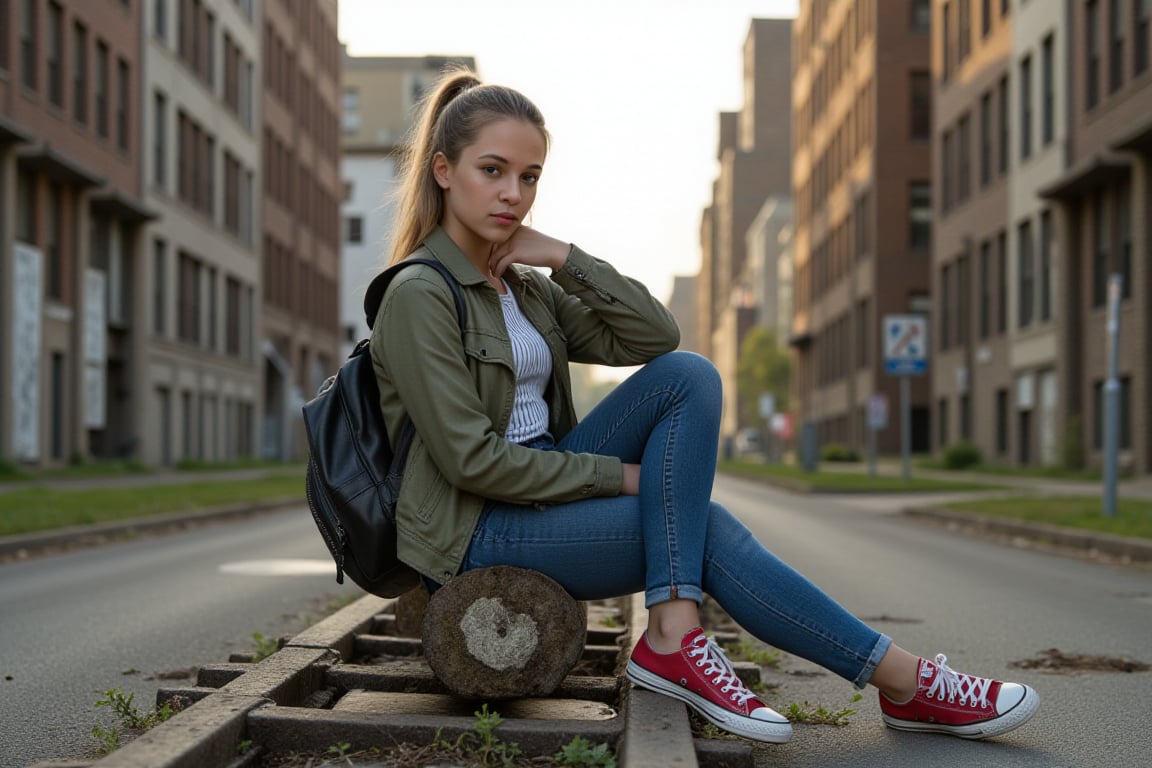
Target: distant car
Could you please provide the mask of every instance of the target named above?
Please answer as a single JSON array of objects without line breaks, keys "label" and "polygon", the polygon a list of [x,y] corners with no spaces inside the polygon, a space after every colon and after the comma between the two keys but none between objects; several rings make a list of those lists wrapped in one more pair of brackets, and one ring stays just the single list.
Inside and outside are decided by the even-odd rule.
[{"label": "distant car", "polygon": [[741,457],[758,454],[762,453],[761,436],[758,430],[749,428],[744,429],[737,433],[735,444],[735,451],[737,456]]}]

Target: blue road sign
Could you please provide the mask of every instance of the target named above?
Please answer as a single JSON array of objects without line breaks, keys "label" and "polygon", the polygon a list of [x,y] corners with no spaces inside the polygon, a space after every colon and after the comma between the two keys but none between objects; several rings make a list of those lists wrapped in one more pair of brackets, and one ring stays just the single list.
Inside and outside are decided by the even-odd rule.
[{"label": "blue road sign", "polygon": [[883,335],[885,371],[890,375],[924,375],[927,369],[928,342],[926,317],[918,315],[886,315],[884,318]]}]

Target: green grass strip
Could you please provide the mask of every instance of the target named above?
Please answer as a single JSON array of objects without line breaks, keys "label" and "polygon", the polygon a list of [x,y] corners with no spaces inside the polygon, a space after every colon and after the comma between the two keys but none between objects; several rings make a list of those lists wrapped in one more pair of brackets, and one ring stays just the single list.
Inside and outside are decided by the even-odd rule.
[{"label": "green grass strip", "polygon": [[1143,538],[1152,538],[1152,500],[1138,499],[1118,499],[1115,517],[1105,517],[1103,510],[1103,502],[1100,497],[1058,496],[1016,496],[1012,497],[950,503],[942,506],[950,510],[984,515]]},{"label": "green grass strip", "polygon": [[960,480],[940,480],[928,478],[911,477],[907,480],[897,476],[885,475],[870,476],[865,472],[833,472],[822,470],[809,473],[794,465],[756,463],[740,461],[719,461],[718,468],[719,472],[775,483],[795,490],[824,492],[892,492],[955,491],[983,490],[998,488],[999,486]]},{"label": "green grass strip", "polygon": [[0,536],[160,514],[193,511],[218,506],[259,502],[296,497],[305,502],[303,472],[290,474],[275,473],[264,478],[165,485],[161,484],[136,487],[61,490],[42,487],[29,488],[0,493]]}]

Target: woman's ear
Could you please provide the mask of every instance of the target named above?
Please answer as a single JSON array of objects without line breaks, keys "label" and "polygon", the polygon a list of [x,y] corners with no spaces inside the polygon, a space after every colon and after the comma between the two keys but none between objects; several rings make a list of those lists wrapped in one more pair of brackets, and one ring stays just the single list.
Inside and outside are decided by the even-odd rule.
[{"label": "woman's ear", "polygon": [[436,152],[432,161],[432,171],[434,178],[439,186],[443,189],[449,189],[449,182],[448,178],[449,164],[445,155],[441,152]]}]

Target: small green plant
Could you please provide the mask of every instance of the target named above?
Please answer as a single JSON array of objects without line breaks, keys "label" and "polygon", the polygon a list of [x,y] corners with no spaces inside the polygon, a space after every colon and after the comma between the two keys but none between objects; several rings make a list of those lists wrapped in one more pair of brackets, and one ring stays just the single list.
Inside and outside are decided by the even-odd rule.
[{"label": "small green plant", "polygon": [[353,765],[349,757],[349,751],[352,745],[348,742],[340,742],[336,744],[329,746],[327,751],[335,757],[345,762],[349,765]]},{"label": "small green plant", "polygon": [[495,735],[495,729],[504,721],[497,711],[489,712],[486,702],[479,711],[474,712],[476,719],[473,730],[464,732],[453,742],[436,738],[437,746],[453,751],[457,756],[472,760],[474,765],[485,766],[500,766],[510,768],[523,753],[516,743],[502,741]]},{"label": "small green plant", "polygon": [[121,746],[124,730],[140,733],[166,721],[183,708],[181,700],[166,702],[158,709],[143,713],[134,704],[134,693],[126,694],[120,687],[95,693],[102,693],[103,697],[95,703],[95,707],[108,707],[114,712],[118,723],[109,728],[105,728],[99,725],[93,727],[92,733],[99,743],[98,749],[105,753],[114,751]]},{"label": "small green plant", "polygon": [[611,614],[607,614],[600,618],[599,623],[603,626],[610,628],[615,628],[621,625],[616,615]]},{"label": "small green plant", "polygon": [[[805,700],[802,705],[794,702],[789,705],[787,711],[783,713],[787,719],[793,722],[820,725],[842,726],[848,724],[848,720],[851,716],[856,714],[856,710],[849,708],[845,708],[837,712],[832,712],[823,707],[813,707]],[[861,699],[862,695],[857,693],[850,702],[855,703]]]},{"label": "small green plant", "polygon": [[982,463],[982,455],[979,447],[969,442],[961,442],[948,446],[943,453],[943,467],[950,470],[962,470],[977,466]]},{"label": "small green plant", "polygon": [[250,739],[246,739],[241,741],[237,744],[236,751],[238,755],[244,755],[252,749],[254,745],[254,741]]},{"label": "small green plant", "polygon": [[755,640],[745,635],[740,638],[738,643],[725,645],[724,650],[729,659],[735,661],[749,661],[761,666],[778,666],[780,662],[780,652],[772,648],[759,648]]},{"label": "small green plant", "polygon": [[562,747],[560,751],[553,756],[559,765],[593,768],[616,768],[616,760],[613,752],[605,742],[594,746],[582,737],[577,736],[568,744]]},{"label": "small green plant", "polygon": [[824,461],[833,462],[855,462],[859,461],[859,454],[855,451],[842,444],[836,443],[829,443],[821,448],[821,457]]},{"label": "small green plant", "polygon": [[279,650],[279,641],[275,638],[266,638],[262,633],[254,632],[251,636],[255,642],[254,655],[254,660],[258,662],[270,656]]}]

